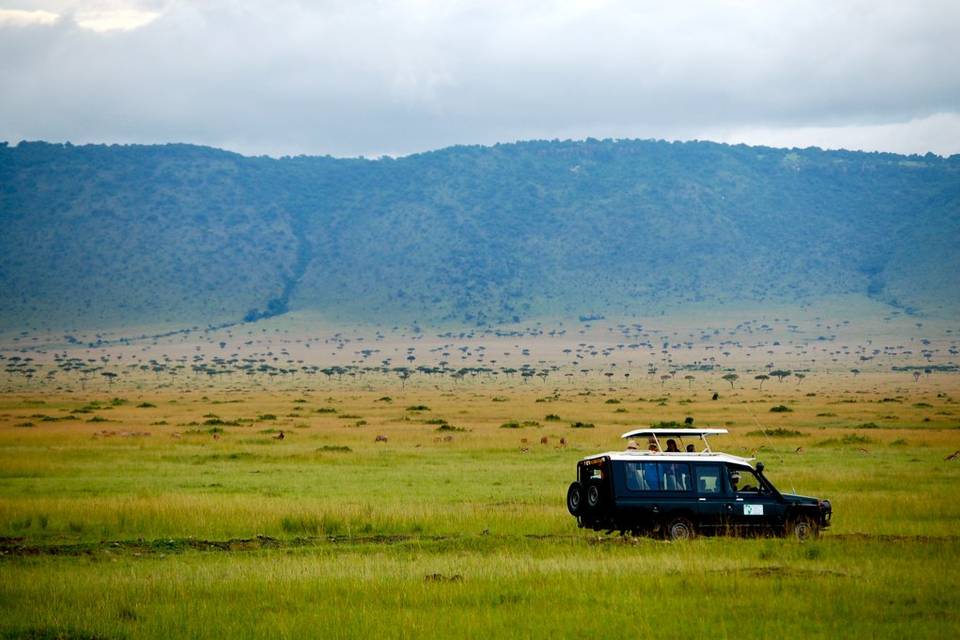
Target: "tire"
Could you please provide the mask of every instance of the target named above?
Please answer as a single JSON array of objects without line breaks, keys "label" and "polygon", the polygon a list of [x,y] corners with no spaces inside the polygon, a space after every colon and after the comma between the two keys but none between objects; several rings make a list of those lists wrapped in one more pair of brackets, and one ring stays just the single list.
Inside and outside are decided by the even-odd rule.
[{"label": "tire", "polygon": [[819,537],[820,533],[819,527],[817,523],[808,517],[800,517],[793,520],[788,524],[787,531],[787,535],[801,542]]},{"label": "tire", "polygon": [[586,488],[585,500],[586,504],[586,508],[591,514],[596,514],[602,511],[604,507],[604,494],[602,486],[599,482],[594,481],[589,483]]},{"label": "tire", "polygon": [[585,498],[583,486],[579,482],[575,481],[569,486],[566,499],[568,511],[574,516],[579,516],[583,514],[585,509]]},{"label": "tire", "polygon": [[696,537],[696,529],[693,522],[688,518],[680,516],[681,517],[675,517],[667,521],[664,527],[664,534],[667,540],[678,542],[692,539]]}]

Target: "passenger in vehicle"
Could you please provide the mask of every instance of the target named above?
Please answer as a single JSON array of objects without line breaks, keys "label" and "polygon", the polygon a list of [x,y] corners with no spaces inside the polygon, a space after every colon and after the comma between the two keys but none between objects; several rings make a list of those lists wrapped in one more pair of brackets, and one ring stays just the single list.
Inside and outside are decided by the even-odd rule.
[{"label": "passenger in vehicle", "polygon": [[740,480],[740,476],[738,472],[732,471],[729,476],[730,483],[733,493],[737,493],[739,489],[738,486]]},{"label": "passenger in vehicle", "polygon": [[691,443],[686,446],[686,452],[691,453],[696,453],[694,444]]},{"label": "passenger in vehicle", "polygon": [[680,452],[680,451],[675,440],[671,439],[667,439],[667,452]]},{"label": "passenger in vehicle", "polygon": [[654,438],[648,438],[648,450],[652,452],[660,452],[659,446]]}]

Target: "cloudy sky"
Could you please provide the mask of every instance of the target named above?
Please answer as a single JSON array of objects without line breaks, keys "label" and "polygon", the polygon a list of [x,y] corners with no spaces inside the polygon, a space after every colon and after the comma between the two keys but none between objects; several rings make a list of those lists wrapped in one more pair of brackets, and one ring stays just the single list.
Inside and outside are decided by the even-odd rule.
[{"label": "cloudy sky", "polygon": [[398,155],[463,143],[490,143],[535,138],[665,138],[948,154],[960,153],[960,3],[909,1],[738,1],[434,0],[209,0],[0,0],[0,140],[38,139],[74,142],[192,142],[254,154]]}]

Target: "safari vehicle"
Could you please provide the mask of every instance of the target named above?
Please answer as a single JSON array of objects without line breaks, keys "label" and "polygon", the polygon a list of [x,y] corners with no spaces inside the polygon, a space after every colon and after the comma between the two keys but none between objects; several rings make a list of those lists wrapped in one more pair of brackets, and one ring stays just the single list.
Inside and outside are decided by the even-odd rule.
[{"label": "safari vehicle", "polygon": [[[726,429],[692,429],[641,429],[623,433],[623,439],[648,438],[648,449],[607,452],[587,457],[577,463],[577,478],[568,489],[567,506],[581,528],[642,535],[659,535],[671,540],[689,539],[699,534],[773,535],[792,536],[802,540],[816,536],[831,524],[832,508],[829,501],[780,492],[764,475],[762,461],[751,467],[751,459],[711,451],[706,437],[727,433]],[[683,438],[695,438],[703,442],[701,451],[688,445],[684,451]],[[664,450],[663,442],[669,443],[671,451]]]}]

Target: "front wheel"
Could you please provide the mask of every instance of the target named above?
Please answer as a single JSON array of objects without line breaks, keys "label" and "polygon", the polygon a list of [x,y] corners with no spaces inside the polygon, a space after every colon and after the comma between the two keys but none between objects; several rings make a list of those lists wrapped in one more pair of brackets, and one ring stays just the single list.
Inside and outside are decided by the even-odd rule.
[{"label": "front wheel", "polygon": [[583,513],[584,497],[583,487],[580,482],[575,481],[569,486],[566,499],[568,511],[574,516],[579,516]]},{"label": "front wheel", "polygon": [[692,539],[696,536],[696,530],[692,521],[685,517],[677,517],[667,521],[664,531],[666,538],[671,541],[680,541]]},{"label": "front wheel", "polygon": [[788,525],[787,530],[787,534],[802,542],[806,540],[818,538],[820,533],[819,526],[811,519],[806,517],[802,517],[791,521]]}]

